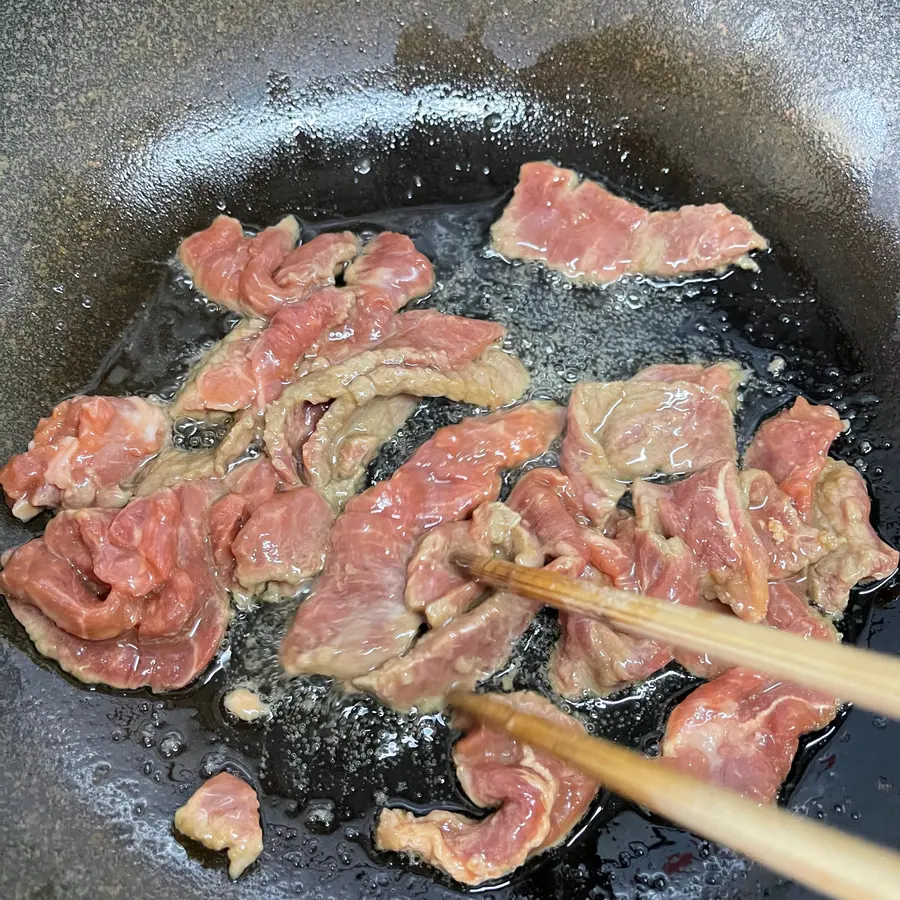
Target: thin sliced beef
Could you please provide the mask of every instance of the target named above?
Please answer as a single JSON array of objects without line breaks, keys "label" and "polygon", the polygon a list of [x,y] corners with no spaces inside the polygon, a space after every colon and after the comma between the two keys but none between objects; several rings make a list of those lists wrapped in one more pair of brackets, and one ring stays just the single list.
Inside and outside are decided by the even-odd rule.
[{"label": "thin sliced beef", "polygon": [[247,267],[241,280],[241,289],[244,311],[259,316],[273,316],[284,306],[301,302],[321,288],[334,285],[336,276],[342,271],[344,264],[356,256],[360,246],[358,238],[350,232],[322,234],[292,250],[276,265],[277,271],[259,256]]},{"label": "thin sliced beef", "polygon": [[604,284],[630,273],[667,278],[687,273],[724,269],[732,265],[755,269],[749,252],[768,248],[766,242],[745,219],[731,212],[723,205],[686,206],[674,211],[649,212],[634,203],[613,194],[595,182],[545,161],[523,164],[513,198],[491,230],[493,248],[507,259],[539,260],[577,283]]},{"label": "thin sliced beef", "polygon": [[295,368],[323,332],[345,321],[352,310],[352,296],[336,287],[317,291],[306,300],[282,307],[267,324],[257,320],[242,323],[197,364],[190,378],[174,402],[175,414],[202,417],[211,411],[235,412],[251,406],[259,413],[270,403],[278,398],[285,386],[293,380]]},{"label": "thin sliced beef", "polygon": [[[759,803],[772,802],[791,767],[800,736],[824,727],[834,718],[837,704],[835,699],[802,687],[775,680],[770,676],[744,668],[734,668],[698,688],[676,707],[669,719],[662,747],[664,762],[703,780],[734,790]],[[837,641],[836,633],[823,617],[810,608],[797,586],[789,582],[771,584],[767,624],[811,639]]]},{"label": "thin sliced beef", "polygon": [[221,643],[228,623],[228,596],[216,572],[210,541],[210,505],[217,492],[209,484],[185,483],[133,503],[119,513],[92,509],[65,514],[45,535],[6,555],[0,585],[15,616],[23,625],[40,653],[57,661],[64,670],[86,683],[102,683],[121,690],[148,687],[157,692],[185,687],[208,665]]},{"label": "thin sliced beef", "polygon": [[267,583],[277,585],[280,590],[294,589],[317,574],[324,564],[333,517],[333,509],[314,487],[300,486],[277,493],[257,506],[230,546],[236,562],[235,575],[238,582],[250,592],[260,591]]},{"label": "thin sliced beef", "polygon": [[[373,460],[384,443],[400,429],[419,404],[418,399],[405,393],[393,396],[376,397],[361,405],[351,396],[340,397],[333,401],[319,420],[312,434],[302,445],[302,456],[306,478],[335,509],[341,509],[349,498],[357,493],[364,480],[368,464]],[[320,407],[304,404],[301,409],[313,410]],[[287,441],[291,442],[291,435],[287,434]]]},{"label": "thin sliced beef", "polygon": [[[648,677],[673,659],[673,648],[655,640],[620,632],[605,623],[572,614],[561,616],[563,632],[551,663],[551,684],[563,696],[577,696],[587,692],[603,694]],[[602,567],[592,576],[589,570],[586,577],[602,577],[621,589],[638,591],[661,600],[693,606],[699,603],[698,578],[691,550],[678,537],[668,540],[649,532],[634,532],[632,521],[625,520],[608,555],[613,564]],[[687,655],[684,660],[692,661],[694,657]]]},{"label": "thin sliced beef", "polygon": [[[554,757],[485,726],[462,721],[457,723],[469,732],[454,747],[453,755],[462,787],[474,803],[493,812],[481,819],[439,810],[422,817],[396,808],[381,811],[375,833],[377,848],[413,854],[463,883],[475,885],[507,875],[532,856],[560,843],[583,816],[596,793],[598,784]],[[583,726],[535,693],[523,692],[505,695],[505,699],[522,713],[539,715],[551,719],[561,730],[583,735]]]},{"label": "thin sliced beef", "polygon": [[145,497],[165,487],[172,487],[182,482],[208,479],[215,477],[215,452],[209,449],[203,450],[185,450],[174,447],[168,447],[142,467],[135,481],[134,497]]},{"label": "thin sliced beef", "polygon": [[812,405],[802,397],[798,397],[792,406],[764,422],[757,431],[744,457],[744,466],[768,472],[782,491],[789,496],[803,519],[808,520],[811,511],[813,494],[816,483],[828,459],[828,452],[832,442],[843,429],[839,414],[831,407],[824,405]]},{"label": "thin sliced beef", "polygon": [[727,360],[710,365],[696,364],[657,364],[646,367],[631,378],[632,382],[659,382],[670,383],[677,382],[693,384],[710,393],[716,394],[726,400],[733,411],[737,408],[739,387],[747,377],[747,372],[736,362]]},{"label": "thin sliced beef", "polygon": [[[528,566],[541,566],[544,556],[533,536],[519,525],[519,517],[501,503],[483,503],[473,514],[472,521],[445,523],[430,531],[419,545],[416,558],[410,564],[406,600],[410,609],[410,586],[419,609],[425,609],[432,629],[419,639],[406,655],[389,661],[379,669],[354,680],[354,685],[377,695],[386,704],[404,710],[414,706],[421,712],[441,709],[450,689],[473,689],[477,683],[498,669],[508,658],[516,641],[528,626],[541,604],[499,591],[472,610],[465,611],[484,588],[469,581],[462,572],[454,571],[452,560],[454,553],[496,554]],[[439,532],[444,532],[435,546],[430,540]],[[472,595],[466,596],[461,588],[472,585]],[[564,568],[552,562],[553,568]]]},{"label": "thin sliced beef", "polygon": [[822,557],[832,543],[827,534],[804,522],[790,498],[776,484],[771,475],[759,469],[747,469],[740,474],[741,484],[747,508],[757,534],[766,551],[769,562],[769,577],[773,579],[783,579],[799,573]]},{"label": "thin sliced beef", "polygon": [[170,426],[167,414],[159,404],[136,397],[97,397],[77,396],[59,404],[50,415],[39,422],[27,451],[12,457],[0,471],[0,481],[16,517],[27,521],[43,508],[120,507],[126,503],[130,495],[129,485],[142,465],[162,450],[169,440]]},{"label": "thin sliced beef", "polygon": [[898,567],[898,552],[880,539],[870,523],[871,503],[866,484],[859,472],[842,461],[828,460],[816,485],[811,519],[825,530],[833,549],[813,565],[809,573],[809,592],[814,602],[826,612],[833,615],[843,612],[848,602],[850,589],[859,583],[888,578]]},{"label": "thin sliced beef", "polygon": [[[280,466],[295,464],[293,450],[287,443],[285,428],[297,406],[308,404],[318,404],[343,396],[351,397],[358,406],[376,398],[403,394],[415,396],[441,396],[482,407],[497,408],[520,398],[528,385],[528,375],[519,360],[491,345],[476,359],[447,372],[426,366],[405,364],[400,351],[372,351],[355,356],[343,363],[312,373],[287,389],[279,400],[268,408],[266,415],[265,446],[283,481],[297,483],[300,475],[293,467],[286,470]],[[412,355],[418,359],[418,350]]]},{"label": "thin sliced beef", "polygon": [[429,260],[417,250],[408,236],[392,232],[384,232],[375,236],[367,243],[359,257],[348,267],[344,274],[345,283],[349,286],[374,286],[387,290],[394,300],[396,310],[413,300],[424,297],[433,290],[435,277],[433,268]]},{"label": "thin sliced beef", "polygon": [[206,781],[175,814],[174,825],[179,832],[215,851],[227,850],[230,878],[236,879],[259,857],[263,849],[263,836],[260,820],[258,797],[254,789],[244,781],[226,772],[222,772]]},{"label": "thin sliced beef", "polygon": [[319,673],[350,681],[407,650],[421,623],[421,615],[406,608],[404,597],[407,565],[418,539],[431,527],[467,516],[480,503],[496,499],[500,489],[500,473],[544,452],[562,428],[563,411],[554,404],[535,402],[489,416],[470,418],[436,432],[389,480],[376,485],[351,500],[333,528],[326,567],[311,596],[302,603],[281,649],[282,664],[290,674]]},{"label": "thin sliced beef", "polygon": [[694,552],[703,580],[700,586],[706,596],[713,597],[730,606],[739,616],[754,623],[765,619],[768,594],[767,586],[769,562],[765,547],[757,534],[743,495],[738,471],[732,462],[723,460],[672,485],[661,485],[638,481],[633,487],[633,499],[640,526],[646,530],[656,530],[668,537],[680,537]]},{"label": "thin sliced beef", "polygon": [[443,625],[470,607],[484,592],[484,587],[470,578],[454,561],[460,555],[501,556],[522,565],[538,566],[543,563],[544,553],[534,536],[520,524],[520,515],[500,502],[484,503],[474,511],[470,521],[449,522],[432,529],[422,538],[408,567],[405,600],[409,609],[423,613],[432,628]]},{"label": "thin sliced beef", "polygon": [[286,217],[277,224],[251,237],[246,236],[239,221],[221,214],[205,229],[188,236],[179,246],[177,256],[191,278],[196,289],[210,299],[238,312],[261,315],[267,315],[269,310],[257,310],[247,299],[245,290],[254,288],[260,276],[273,273],[296,244],[299,237],[299,225],[293,216]]},{"label": "thin sliced beef", "polygon": [[[736,382],[734,364],[725,363],[702,370],[686,367],[690,381],[645,381],[642,372],[629,382],[581,382],[570,397],[567,434],[562,447],[561,465],[592,521],[602,526],[630,481],[658,473],[679,474],[698,471],[721,459],[736,460],[736,443],[732,412]],[[675,367],[657,368],[657,377],[674,374]]]}]

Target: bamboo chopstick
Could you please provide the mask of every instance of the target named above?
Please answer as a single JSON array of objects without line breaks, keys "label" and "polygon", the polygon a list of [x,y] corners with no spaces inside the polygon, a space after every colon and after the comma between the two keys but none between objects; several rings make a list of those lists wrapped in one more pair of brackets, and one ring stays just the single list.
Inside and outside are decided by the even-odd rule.
[{"label": "bamboo chopstick", "polygon": [[476,577],[518,595],[545,602],[553,607],[609,622],[619,628],[717,658],[734,665],[746,666],[779,678],[826,693],[884,715],[900,719],[900,658],[849,646],[813,640],[768,627],[750,624],[734,617],[662,601],[642,595],[573,579],[545,569],[530,568],[496,559],[466,557],[457,561]]},{"label": "bamboo chopstick", "polygon": [[479,695],[454,691],[447,697],[451,705],[510,735],[549,752],[606,785],[610,790],[657,812],[685,828],[731,848],[792,879],[837,900],[895,900],[900,894],[900,854],[772,806],[760,806],[733,792],[710,785],[605,740],[584,735],[572,735],[539,716],[521,713],[498,695]]}]

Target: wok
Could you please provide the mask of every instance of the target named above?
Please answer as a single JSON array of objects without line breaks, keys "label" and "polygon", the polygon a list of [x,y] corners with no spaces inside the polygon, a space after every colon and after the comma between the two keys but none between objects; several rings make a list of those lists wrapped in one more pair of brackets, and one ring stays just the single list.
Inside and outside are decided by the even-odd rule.
[{"label": "wok", "polygon": [[[621,354],[603,336],[609,308],[579,296],[584,322],[595,321],[597,356],[609,370],[640,364],[650,352],[685,355],[691,343],[664,308],[693,309],[748,354],[782,352],[797,388],[856,413],[855,428],[837,450],[866,471],[876,492],[875,523],[889,542],[900,542],[900,481],[894,448],[900,444],[900,69],[900,41],[891,4],[758,2],[451,2],[175,4],[41,1],[7,8],[0,30],[3,129],[0,141],[0,404],[0,455],[22,448],[36,420],[62,396],[98,379],[102,390],[151,389],[164,363],[217,332],[217,320],[179,316],[177,296],[159,293],[177,239],[224,209],[256,225],[293,210],[313,223],[348,216],[379,224],[378,209],[497,200],[513,186],[520,162],[546,157],[605,176],[614,187],[660,203],[721,200],[750,218],[772,241],[777,266],[699,287],[696,299],[667,305],[665,296],[642,321],[662,323],[648,340]],[[368,842],[375,788],[415,803],[451,794],[446,739],[409,745],[410,725],[373,710],[360,734],[387,748],[379,764],[345,746],[315,702],[328,692],[319,684],[287,700],[288,722],[263,732],[226,723],[218,712],[224,672],[175,698],[87,690],[39,659],[4,607],[0,624],[0,896],[13,898],[445,897],[457,889],[432,873],[372,855]],[[605,795],[583,834],[494,890],[503,897],[801,897],[802,889]],[[788,805],[852,832],[900,847],[896,758],[900,725],[854,710],[805,750],[788,792]],[[229,885],[221,859],[181,843],[171,832],[171,814],[201,779],[225,764],[265,789],[266,850],[260,868]],[[900,613],[889,589],[854,600],[847,633],[882,651],[900,650]],[[633,742],[658,736],[664,708],[650,704],[646,716],[608,704],[609,727]],[[530,312],[549,329],[568,294],[555,288]],[[25,540],[29,531],[5,514],[0,539],[4,548]],[[257,628],[278,630],[277,612],[265,609]],[[422,428],[452,414],[438,404]],[[233,642],[236,658],[246,640],[238,627]]]}]

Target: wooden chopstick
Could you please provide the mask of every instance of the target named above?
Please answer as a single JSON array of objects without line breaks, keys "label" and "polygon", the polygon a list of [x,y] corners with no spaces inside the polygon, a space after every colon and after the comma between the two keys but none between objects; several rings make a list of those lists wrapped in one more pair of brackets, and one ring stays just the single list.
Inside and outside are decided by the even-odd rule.
[{"label": "wooden chopstick", "polygon": [[479,579],[522,596],[538,600],[562,610],[605,621],[625,630],[708,655],[736,666],[745,666],[859,705],[880,714],[900,719],[900,658],[854,647],[814,640],[764,626],[750,624],[738,618],[666,602],[642,595],[566,577],[553,571],[525,567],[498,559],[460,557],[458,562]]},{"label": "wooden chopstick", "polygon": [[606,785],[612,791],[657,812],[686,829],[734,849],[777,872],[837,900],[895,900],[900,894],[900,854],[772,806],[760,806],[733,792],[712,786],[608,741],[584,735],[573,735],[539,716],[518,712],[499,695],[477,695],[465,692],[453,692],[447,697],[451,705],[510,735],[549,752]]}]

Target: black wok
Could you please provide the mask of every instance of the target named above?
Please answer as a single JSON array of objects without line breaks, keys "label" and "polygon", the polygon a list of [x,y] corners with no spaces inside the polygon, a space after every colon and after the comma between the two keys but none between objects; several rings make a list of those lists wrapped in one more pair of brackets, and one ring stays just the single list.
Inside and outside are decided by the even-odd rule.
[{"label": "black wok", "polygon": [[[547,157],[603,175],[617,188],[660,203],[721,199],[750,218],[773,242],[775,259],[758,280],[743,272],[678,305],[720,323],[724,339],[762,367],[775,349],[787,357],[793,386],[857,416],[837,452],[865,469],[877,497],[874,520],[889,542],[900,543],[900,473],[893,448],[900,445],[900,38],[891,4],[762,2],[360,3],[135,4],[45,1],[7,6],[0,29],[2,101],[0,139],[0,456],[23,447],[36,419],[61,397],[99,378],[101,390],[153,389],[163,365],[217,332],[217,320],[185,317],[165,264],[181,235],[206,223],[222,207],[251,223],[263,224],[290,210],[312,223],[346,216],[379,225],[378,209],[495,200],[512,186],[522,160]],[[368,837],[375,788],[422,803],[447,770],[446,741],[393,748],[377,766],[344,745],[314,702],[327,688],[315,685],[287,701],[288,723],[263,732],[226,723],[218,712],[225,672],[176,698],[88,691],[39,659],[4,607],[0,623],[0,896],[9,898],[440,897],[455,893],[450,883],[372,854]],[[496,890],[502,897],[800,897],[803,890],[606,796],[583,835]],[[896,750],[900,726],[856,709],[805,750],[786,794],[789,805],[849,831],[900,847]],[[226,765],[265,788],[266,851],[261,866],[232,886],[218,857],[190,850],[171,833],[171,814],[201,778]],[[689,352],[685,314],[660,313],[653,338],[616,358],[615,327],[603,338],[604,305],[572,300],[598,321],[597,354],[609,371]],[[847,633],[880,650],[900,650],[900,614],[888,589],[854,600]],[[626,741],[652,743],[671,695],[641,721],[608,719]],[[409,725],[373,712],[368,729],[385,747]],[[533,330],[551,329],[563,294],[557,288],[534,314]],[[28,530],[3,516],[0,547],[24,541]],[[424,418],[423,430],[455,413],[437,404]],[[277,613],[266,610],[258,627],[278,630]],[[247,647],[240,626],[233,639],[236,659]]]}]

